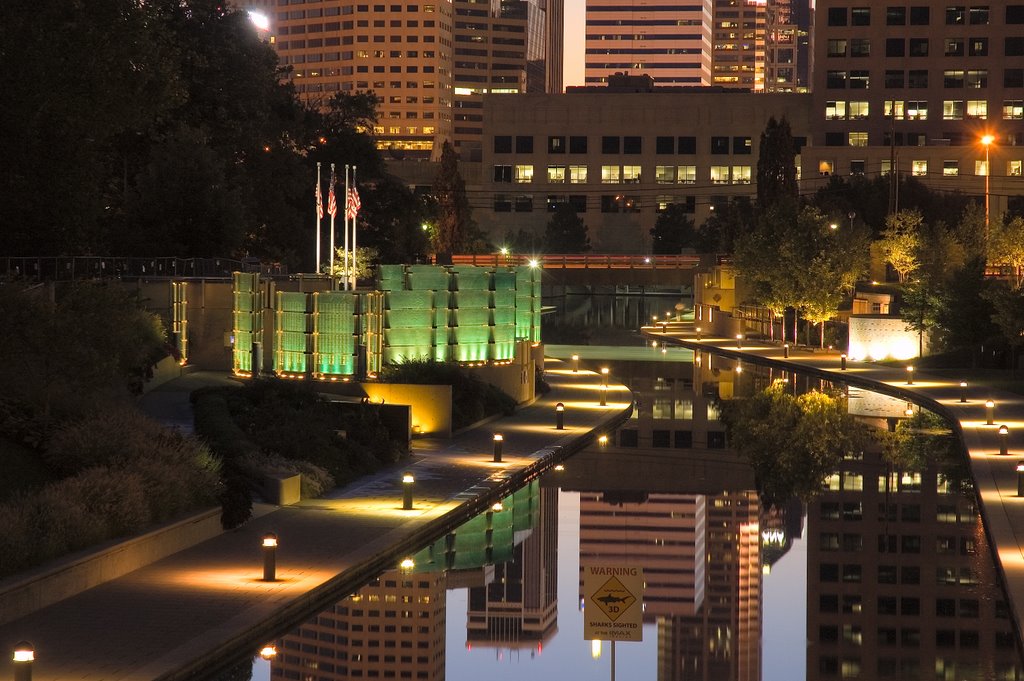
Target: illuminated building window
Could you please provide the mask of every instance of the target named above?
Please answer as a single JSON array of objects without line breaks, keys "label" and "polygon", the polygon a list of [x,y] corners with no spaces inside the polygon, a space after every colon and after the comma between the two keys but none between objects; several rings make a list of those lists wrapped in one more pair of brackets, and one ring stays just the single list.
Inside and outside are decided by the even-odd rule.
[{"label": "illuminated building window", "polygon": [[696,184],[696,166],[686,165],[688,166],[677,166],[676,171],[676,182],[683,184]]},{"label": "illuminated building window", "polygon": [[826,104],[825,116],[826,120],[843,120],[846,116],[846,101],[828,101]]},{"label": "illuminated building window", "polygon": [[601,181],[605,184],[616,184],[620,182],[620,167],[617,165],[603,165],[601,168]]},{"label": "illuminated building window", "polygon": [[883,110],[883,114],[886,118],[890,118],[894,116],[898,119],[902,119],[904,116],[904,102],[901,100],[885,100]]},{"label": "illuminated building window", "polygon": [[675,182],[675,166],[656,166],[655,173],[655,181],[659,184],[671,184]]},{"label": "illuminated building window", "polygon": [[641,179],[641,166],[637,165],[628,165],[622,167],[622,181],[626,183],[639,183]]},{"label": "illuminated building window", "polygon": [[572,165],[568,167],[569,171],[569,183],[587,183],[587,165]]},{"label": "illuminated building window", "polygon": [[729,177],[730,179],[729,170],[730,172],[729,166],[710,166],[710,179],[713,184],[725,184],[729,183]]},{"label": "illuminated building window", "polygon": [[919,100],[911,100],[907,102],[907,117],[913,120],[927,120],[927,101]]},{"label": "illuminated building window", "polygon": [[557,166],[547,166],[547,181],[550,183],[562,183],[566,182],[566,167],[559,165]]},{"label": "illuminated building window", "polygon": [[819,173],[822,175],[830,175],[834,173],[834,161],[826,160],[820,160],[819,163]]},{"label": "illuminated building window", "polygon": [[1009,176],[1018,177],[1022,176],[1022,160],[1011,160],[1007,162],[1007,169],[1006,174]]},{"label": "illuminated building window", "polygon": [[655,210],[659,213],[665,212],[668,208],[668,206],[674,203],[673,197],[669,195],[657,195],[655,202]]},{"label": "illuminated building window", "polygon": [[927,160],[913,160],[911,170],[913,176],[926,176],[928,164]]},{"label": "illuminated building window", "polygon": [[751,184],[751,166],[732,166],[732,184]]},{"label": "illuminated building window", "polygon": [[516,164],[514,169],[515,171],[514,177],[516,183],[529,183],[533,181],[534,168],[532,164]]},{"label": "illuminated building window", "polygon": [[943,120],[963,120],[964,106],[963,101],[957,100],[944,100],[943,105]]},{"label": "illuminated building window", "polygon": [[943,160],[943,175],[948,177],[949,176],[959,176],[959,160]]},{"label": "illuminated building window", "polygon": [[864,119],[868,117],[869,113],[869,102],[865,101],[849,101],[849,110],[848,115],[851,120],[858,119]]},{"label": "illuminated building window", "polygon": [[985,160],[981,159],[975,161],[975,170],[974,174],[977,176],[986,176],[989,174],[988,169],[988,164]]},{"label": "illuminated building window", "polygon": [[848,142],[849,146],[860,147],[866,147],[868,144],[868,132],[848,132]]},{"label": "illuminated building window", "polygon": [[863,491],[863,477],[861,474],[849,472],[844,472],[842,478],[842,489],[848,491]]},{"label": "illuminated building window", "polygon": [[1010,120],[1019,120],[1024,119],[1024,100],[1005,100],[1003,106],[1003,119]]},{"label": "illuminated building window", "polygon": [[968,100],[966,103],[966,112],[968,118],[987,119],[987,100]]}]

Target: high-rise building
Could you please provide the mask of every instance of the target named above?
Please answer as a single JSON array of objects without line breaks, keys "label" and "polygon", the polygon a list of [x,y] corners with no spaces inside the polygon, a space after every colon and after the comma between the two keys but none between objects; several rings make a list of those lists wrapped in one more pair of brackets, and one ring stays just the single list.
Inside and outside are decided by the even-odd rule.
[{"label": "high-rise building", "polygon": [[634,0],[586,0],[585,84],[605,84],[614,73],[627,72],[647,73],[660,85],[705,86],[712,84],[712,17],[714,8],[711,0],[686,5],[662,4],[642,4]]},{"label": "high-rise building", "polygon": [[766,18],[766,6],[764,0],[715,0],[713,23],[712,64],[712,85],[760,91],[764,89]]},{"label": "high-rise building", "polygon": [[378,99],[378,123],[373,132],[379,148],[395,159],[437,159],[443,140],[451,140],[467,159],[479,156],[482,117],[480,97],[489,92],[515,93],[561,91],[563,0],[431,0],[424,2],[375,4],[367,0],[309,0],[300,6],[280,0],[251,0],[240,5],[259,9],[269,16],[268,40],[276,49],[301,99],[320,107],[337,93],[374,92]]}]

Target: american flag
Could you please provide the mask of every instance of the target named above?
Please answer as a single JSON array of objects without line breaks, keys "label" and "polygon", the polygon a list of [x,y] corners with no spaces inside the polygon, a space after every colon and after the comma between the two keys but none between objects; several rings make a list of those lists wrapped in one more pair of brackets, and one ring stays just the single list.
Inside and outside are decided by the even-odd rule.
[{"label": "american flag", "polygon": [[318,219],[322,219],[324,217],[324,213],[322,199],[322,194],[319,180],[316,184],[315,195],[316,211]]},{"label": "american flag", "polygon": [[329,215],[333,218],[336,216],[338,210],[335,192],[335,176],[332,169],[332,173],[329,188],[327,211]]},{"label": "american flag", "polygon": [[355,187],[351,187],[349,190],[346,205],[346,214],[348,218],[353,219],[356,217],[361,207],[360,197]]}]

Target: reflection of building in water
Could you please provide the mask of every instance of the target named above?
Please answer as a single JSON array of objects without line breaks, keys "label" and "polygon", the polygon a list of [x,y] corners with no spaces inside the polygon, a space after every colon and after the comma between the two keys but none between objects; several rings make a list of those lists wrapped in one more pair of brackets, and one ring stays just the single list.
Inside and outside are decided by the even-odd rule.
[{"label": "reflection of building in water", "polygon": [[752,491],[711,495],[677,494],[652,494],[632,499],[624,492],[602,494],[581,493],[580,564],[634,565],[645,569],[644,620],[658,622],[659,680],[692,679],[755,681],[760,678],[760,547],[757,497]]},{"label": "reflection of building in water", "polygon": [[791,548],[794,540],[801,536],[803,525],[803,504],[799,499],[794,499],[783,506],[763,509],[759,520],[761,540],[761,558],[762,572],[766,574],[770,573],[772,566],[782,558]]},{"label": "reflection of building in water", "polygon": [[808,678],[934,679],[1021,679],[1013,626],[972,490],[962,493],[931,465],[921,473],[894,471],[879,455],[867,452],[862,460],[844,461],[840,473],[826,480],[827,490],[808,508]]},{"label": "reflection of building in water", "polygon": [[330,681],[354,678],[384,678],[441,680],[445,679],[445,579],[444,572],[417,574],[394,570],[385,573],[350,597],[301,626],[297,631],[284,637],[271,667],[271,677],[311,681]]},{"label": "reflection of building in water", "polygon": [[528,535],[514,545],[510,560],[493,565],[493,578],[486,585],[470,587],[467,623],[467,639],[477,645],[491,645],[504,648],[531,647],[550,638],[557,629],[557,550],[558,492],[557,488],[541,488],[539,494],[539,516]]}]

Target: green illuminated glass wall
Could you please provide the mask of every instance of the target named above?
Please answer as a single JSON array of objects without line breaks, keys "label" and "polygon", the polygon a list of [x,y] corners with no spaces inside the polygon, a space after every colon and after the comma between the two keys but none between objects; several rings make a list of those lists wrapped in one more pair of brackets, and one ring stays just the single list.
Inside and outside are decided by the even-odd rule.
[{"label": "green illuminated glass wall", "polygon": [[233,277],[233,326],[232,330],[233,344],[233,370],[237,372],[251,372],[253,368],[253,343],[262,339],[262,311],[260,301],[259,274],[234,272]]},{"label": "green illuminated glass wall", "polygon": [[313,364],[313,374],[319,376],[350,376],[356,374],[356,352],[357,348],[355,331],[358,297],[350,292],[342,291],[325,291],[313,293],[313,336],[312,340]]},{"label": "green illuminated glass wall", "polygon": [[540,492],[539,481],[535,480],[501,501],[502,511],[490,510],[475,517],[413,556],[415,572],[435,572],[441,570],[478,568],[485,565],[506,562],[512,559],[515,546],[522,542],[538,521],[540,505],[539,498]]}]

